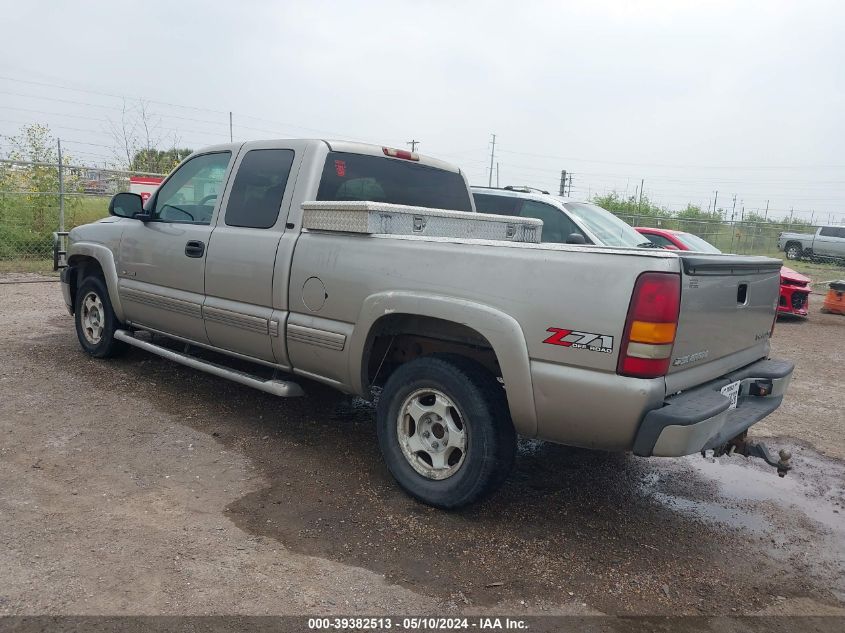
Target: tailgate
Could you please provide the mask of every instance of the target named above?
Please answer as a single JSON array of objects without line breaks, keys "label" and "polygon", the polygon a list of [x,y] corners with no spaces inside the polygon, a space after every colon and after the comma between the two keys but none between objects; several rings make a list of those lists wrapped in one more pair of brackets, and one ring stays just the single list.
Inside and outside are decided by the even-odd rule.
[{"label": "tailgate", "polygon": [[768,355],[769,347],[769,336],[775,315],[779,293],[781,261],[773,258],[729,255],[681,254],[682,269],[681,302],[677,332],[667,379],[667,392],[672,393],[720,376]]}]

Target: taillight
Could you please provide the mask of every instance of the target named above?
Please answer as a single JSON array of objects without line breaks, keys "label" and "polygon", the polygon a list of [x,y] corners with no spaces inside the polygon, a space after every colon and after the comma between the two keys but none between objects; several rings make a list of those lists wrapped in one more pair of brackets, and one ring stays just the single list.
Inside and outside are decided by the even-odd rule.
[{"label": "taillight", "polygon": [[617,374],[642,378],[651,378],[665,376],[670,366],[671,355],[676,333],[680,304],[680,276],[672,273],[660,273],[651,272],[641,274],[636,281],[627,316],[617,368]]},{"label": "taillight", "polygon": [[415,161],[419,161],[419,155],[415,153],[405,150],[383,147],[383,152],[386,156],[408,160]]}]

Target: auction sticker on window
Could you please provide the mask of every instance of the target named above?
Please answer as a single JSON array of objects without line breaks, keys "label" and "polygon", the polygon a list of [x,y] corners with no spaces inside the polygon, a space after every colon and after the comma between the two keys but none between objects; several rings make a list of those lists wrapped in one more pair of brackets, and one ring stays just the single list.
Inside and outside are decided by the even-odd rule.
[{"label": "auction sticker on window", "polygon": [[737,407],[739,391],[741,382],[740,381],[736,381],[721,388],[721,393],[730,399],[730,404],[729,409],[734,409]]}]

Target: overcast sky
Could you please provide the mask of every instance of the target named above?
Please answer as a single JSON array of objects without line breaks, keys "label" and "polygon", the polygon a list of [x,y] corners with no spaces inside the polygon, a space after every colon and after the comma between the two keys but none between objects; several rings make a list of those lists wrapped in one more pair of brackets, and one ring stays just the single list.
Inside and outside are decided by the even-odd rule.
[{"label": "overcast sky", "polygon": [[47,122],[81,163],[112,158],[109,122],[120,120],[121,96],[150,100],[159,135],[194,148],[229,139],[228,112],[233,111],[235,139],[289,136],[346,137],[399,146],[412,139],[420,140],[419,151],[460,164],[475,184],[487,184],[491,133],[495,133],[501,184],[526,184],[556,190],[561,168],[573,171],[573,195],[582,197],[611,190],[632,193],[644,177],[646,194],[657,202],[677,209],[690,202],[706,207],[718,189],[720,206],[730,209],[736,192],[737,211],[763,209],[770,199],[770,216],[794,215],[824,221],[845,219],[845,4],[836,2],[719,2],[583,0],[579,2],[401,2],[183,2],[16,2],[5,0],[0,61],[0,134],[13,134],[23,122]]}]

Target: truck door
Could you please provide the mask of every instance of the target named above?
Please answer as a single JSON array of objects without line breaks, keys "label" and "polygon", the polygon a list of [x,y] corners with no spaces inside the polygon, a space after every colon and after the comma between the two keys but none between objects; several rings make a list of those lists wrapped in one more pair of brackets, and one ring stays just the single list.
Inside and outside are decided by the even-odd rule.
[{"label": "truck door", "polygon": [[118,257],[119,293],[129,322],[204,343],[208,341],[202,317],[206,253],[213,227],[213,222],[229,172],[232,154],[229,150],[198,155],[181,165],[159,189],[146,207],[152,218],[148,221],[132,221],[123,232]]},{"label": "truck door", "polygon": [[203,316],[210,343],[214,346],[273,363],[286,364],[286,356],[274,352],[274,342],[279,340],[284,327],[284,313],[275,312],[273,289],[274,266],[280,239],[284,231],[296,172],[297,152],[291,147],[270,143],[255,143],[240,153],[236,163],[234,179],[223,200],[222,209],[209,245],[205,275],[206,298],[203,308]]}]

